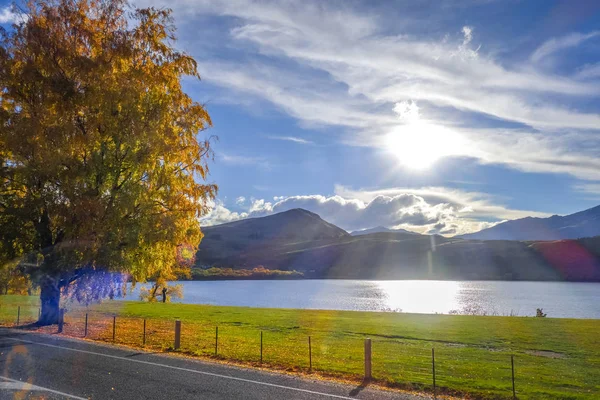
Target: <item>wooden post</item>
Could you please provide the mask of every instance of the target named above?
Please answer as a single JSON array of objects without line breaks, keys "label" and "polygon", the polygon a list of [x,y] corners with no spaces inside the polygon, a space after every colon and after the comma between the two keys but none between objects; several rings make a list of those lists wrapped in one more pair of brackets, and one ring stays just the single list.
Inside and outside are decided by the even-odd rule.
[{"label": "wooden post", "polygon": [[181,321],[180,320],[176,320],[175,323],[175,334],[174,345],[174,349],[177,350],[180,348],[181,325]]},{"label": "wooden post", "polygon": [[511,355],[511,361],[512,379],[512,385],[513,399],[516,399],[515,380],[514,361],[514,357],[515,356]]},{"label": "wooden post", "polygon": [[309,335],[308,339],[309,355],[309,372],[313,371],[312,370],[312,355],[311,342],[311,338]]},{"label": "wooden post", "polygon": [[435,361],[435,357],[434,348],[432,348],[432,370],[433,382],[433,386],[434,400],[436,397],[436,380]]},{"label": "wooden post", "polygon": [[16,326],[19,326],[20,322],[20,306],[18,306],[18,307]]},{"label": "wooden post", "polygon": [[88,313],[86,313],[85,316],[85,324],[84,333],[84,337],[87,337],[88,333]]},{"label": "wooden post", "polygon": [[143,346],[147,345],[146,344],[146,320],[144,317],[143,324]]},{"label": "wooden post", "polygon": [[365,367],[364,374],[364,380],[367,381],[371,379],[372,377],[372,353],[371,338],[366,338],[364,344],[364,349],[365,353],[364,358]]},{"label": "wooden post", "polygon": [[116,315],[113,315],[113,328],[112,337],[112,341],[115,342],[116,332]]},{"label": "wooden post", "polygon": [[262,331],[260,331],[260,362],[262,365]]},{"label": "wooden post", "polygon": [[215,356],[218,355],[218,326],[216,326],[216,330],[215,345]]},{"label": "wooden post", "polygon": [[59,310],[58,325],[58,333],[62,333],[63,332],[64,322],[64,313],[65,309],[64,308],[60,308]]},{"label": "wooden post", "polygon": [[260,362],[262,365],[262,331],[260,331]]}]

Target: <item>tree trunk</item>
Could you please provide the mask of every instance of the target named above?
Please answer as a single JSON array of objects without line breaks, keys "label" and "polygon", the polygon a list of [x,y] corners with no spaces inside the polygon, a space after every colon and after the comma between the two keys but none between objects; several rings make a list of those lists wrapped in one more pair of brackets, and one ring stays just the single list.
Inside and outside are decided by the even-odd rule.
[{"label": "tree trunk", "polygon": [[165,303],[166,303],[166,299],[167,289],[163,287],[162,290],[162,302]]},{"label": "tree trunk", "polygon": [[41,313],[37,325],[42,326],[58,324],[59,317],[60,290],[54,282],[46,281],[41,287],[41,292],[40,296],[41,304]]},{"label": "tree trunk", "polygon": [[159,288],[157,284],[154,284],[152,292],[148,300],[150,302],[155,301],[156,299],[156,292],[157,292]]}]

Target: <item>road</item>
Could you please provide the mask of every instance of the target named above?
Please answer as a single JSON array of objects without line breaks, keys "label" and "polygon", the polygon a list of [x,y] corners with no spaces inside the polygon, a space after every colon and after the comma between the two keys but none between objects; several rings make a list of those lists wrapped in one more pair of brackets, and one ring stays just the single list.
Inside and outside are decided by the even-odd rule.
[{"label": "road", "polygon": [[166,399],[170,400],[209,399],[317,399],[383,399],[415,400],[426,398],[416,396],[328,382],[263,371],[140,351],[66,338],[53,335],[45,335],[10,329],[0,328],[0,400],[9,399]]}]

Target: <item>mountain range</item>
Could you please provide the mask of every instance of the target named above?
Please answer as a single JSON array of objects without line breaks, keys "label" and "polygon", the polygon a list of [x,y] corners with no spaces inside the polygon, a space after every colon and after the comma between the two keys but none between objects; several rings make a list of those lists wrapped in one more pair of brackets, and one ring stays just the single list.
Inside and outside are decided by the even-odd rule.
[{"label": "mountain range", "polygon": [[[321,219],[318,215],[303,209],[295,209],[264,217],[247,219],[203,228],[204,236],[197,253],[196,262],[199,267],[211,266],[250,269],[258,266],[273,269],[301,271],[308,278],[383,279],[500,280],[547,280],[600,281],[600,237],[548,241],[534,240],[477,240],[469,238],[448,238],[437,235],[424,235],[401,231],[365,233],[353,236],[342,229]],[[592,233],[593,219],[585,223],[581,217],[578,224]],[[579,215],[595,216],[594,212]]]},{"label": "mountain range", "polygon": [[600,205],[593,208],[565,216],[554,215],[548,218],[540,218],[528,217],[504,222],[478,232],[464,235],[461,236],[466,239],[493,240],[550,240],[573,239],[596,236],[600,235]]}]

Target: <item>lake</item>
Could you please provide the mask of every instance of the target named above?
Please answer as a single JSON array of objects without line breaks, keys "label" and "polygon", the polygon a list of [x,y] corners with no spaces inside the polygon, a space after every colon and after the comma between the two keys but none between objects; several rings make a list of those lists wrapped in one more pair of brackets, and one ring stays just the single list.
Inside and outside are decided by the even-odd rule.
[{"label": "lake", "polygon": [[[247,281],[180,281],[184,288],[184,298],[173,301],[185,303],[276,308],[293,308],[368,311],[394,311],[412,313],[439,313],[446,314],[454,312],[469,314],[507,315],[534,316],[537,308],[543,308],[548,317],[569,318],[589,318],[600,319],[600,283],[542,282],[466,281],[426,281],[420,280],[386,281],[338,280],[251,280]],[[138,300],[139,287],[125,299]]]}]

